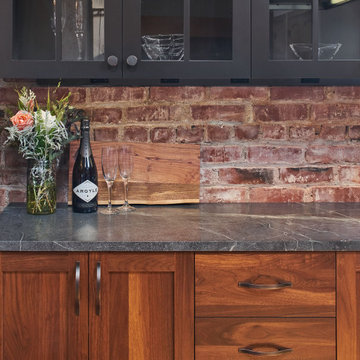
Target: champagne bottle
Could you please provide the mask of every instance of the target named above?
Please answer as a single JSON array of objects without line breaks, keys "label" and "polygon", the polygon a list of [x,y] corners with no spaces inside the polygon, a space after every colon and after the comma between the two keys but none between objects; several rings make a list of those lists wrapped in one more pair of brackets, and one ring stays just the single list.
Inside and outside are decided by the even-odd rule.
[{"label": "champagne bottle", "polygon": [[84,213],[97,212],[98,184],[97,170],[92,153],[90,143],[90,127],[88,118],[81,121],[81,141],[73,169],[72,188],[73,188],[72,197],[73,212]]}]

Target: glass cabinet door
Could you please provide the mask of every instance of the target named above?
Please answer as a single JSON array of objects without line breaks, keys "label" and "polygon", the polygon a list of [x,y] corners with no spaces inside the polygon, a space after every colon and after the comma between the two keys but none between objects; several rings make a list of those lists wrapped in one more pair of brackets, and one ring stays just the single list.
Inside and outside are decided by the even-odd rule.
[{"label": "glass cabinet door", "polygon": [[352,0],[320,0],[319,7],[318,31],[319,51],[319,59],[323,60],[344,61],[342,60],[356,61],[360,61],[360,2]]},{"label": "glass cabinet door", "polygon": [[300,58],[303,60],[313,60],[312,45],[312,0],[305,0],[291,3],[288,1],[269,0],[269,19],[270,33],[269,56],[270,60],[295,60]]},{"label": "glass cabinet door", "polygon": [[124,78],[180,79],[203,78],[212,79],[249,78],[250,74],[250,0],[124,0]]},{"label": "glass cabinet door", "polygon": [[[107,6],[111,6],[112,10],[105,9],[105,0],[2,0],[0,7],[0,19],[2,34],[9,33],[8,37],[1,36],[1,48],[5,51],[0,55],[1,75],[6,72],[6,76],[18,76],[46,78],[63,77],[67,78],[98,77],[107,77],[114,73],[116,59],[121,59],[121,41],[111,45],[111,37],[105,36],[108,31],[109,23],[113,27],[112,30],[117,39],[121,38],[121,2],[114,0],[106,0]],[[120,65],[117,69],[117,77],[122,77],[122,70]],[[110,55],[114,56],[108,65],[107,61]],[[105,41],[111,46],[105,50]]]},{"label": "glass cabinet door", "polygon": [[252,16],[253,66],[253,78],[270,79],[286,78],[290,79],[305,78],[342,79],[360,77],[360,2],[356,0],[253,0]]}]

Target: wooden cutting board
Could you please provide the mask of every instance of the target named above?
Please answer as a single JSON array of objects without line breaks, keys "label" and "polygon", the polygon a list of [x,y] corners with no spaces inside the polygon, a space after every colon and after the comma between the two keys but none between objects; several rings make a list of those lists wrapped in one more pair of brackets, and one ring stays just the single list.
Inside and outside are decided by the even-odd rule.
[{"label": "wooden cutting board", "polygon": [[[130,143],[134,156],[134,168],[129,184],[129,203],[136,204],[167,204],[190,203],[199,203],[200,171],[200,146],[189,144],[164,144]],[[100,142],[92,141],[91,146],[98,173],[98,183],[99,189],[98,198],[98,202],[101,206],[107,204],[107,187],[102,173],[101,162],[101,148],[104,146],[120,146],[122,143],[112,142]],[[72,174],[76,153],[79,147],[79,142],[72,142],[70,146],[69,177],[69,189],[68,204],[72,205]],[[123,184],[119,172],[112,190],[112,203],[116,205],[123,203]]]}]

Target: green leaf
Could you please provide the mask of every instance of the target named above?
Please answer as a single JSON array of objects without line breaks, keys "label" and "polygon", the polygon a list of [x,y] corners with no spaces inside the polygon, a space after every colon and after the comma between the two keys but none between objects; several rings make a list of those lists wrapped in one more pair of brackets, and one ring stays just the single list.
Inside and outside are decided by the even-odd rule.
[{"label": "green leaf", "polygon": [[47,110],[50,111],[51,109],[51,105],[50,94],[50,90],[48,87],[47,105]]}]

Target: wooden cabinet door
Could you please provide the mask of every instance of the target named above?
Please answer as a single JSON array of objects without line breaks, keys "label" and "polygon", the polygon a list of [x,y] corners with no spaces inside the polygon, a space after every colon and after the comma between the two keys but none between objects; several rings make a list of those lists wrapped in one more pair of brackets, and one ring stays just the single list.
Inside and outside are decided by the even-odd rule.
[{"label": "wooden cabinet door", "polygon": [[[59,254],[33,253],[29,254],[17,253],[0,253],[0,267],[1,271],[0,282],[1,295],[0,300],[0,360],[17,360],[21,359],[32,360],[83,360],[88,359],[88,254],[68,253]],[[76,275],[79,281],[76,286]]]},{"label": "wooden cabinet door", "polygon": [[90,258],[89,274],[90,278],[90,360],[189,360],[194,359],[194,261],[193,254],[174,253],[166,254],[149,253],[145,254],[133,253],[120,254],[104,253],[91,253]]},{"label": "wooden cabinet door", "polygon": [[360,253],[351,253],[337,253],[337,344],[338,360],[360,360]]}]

